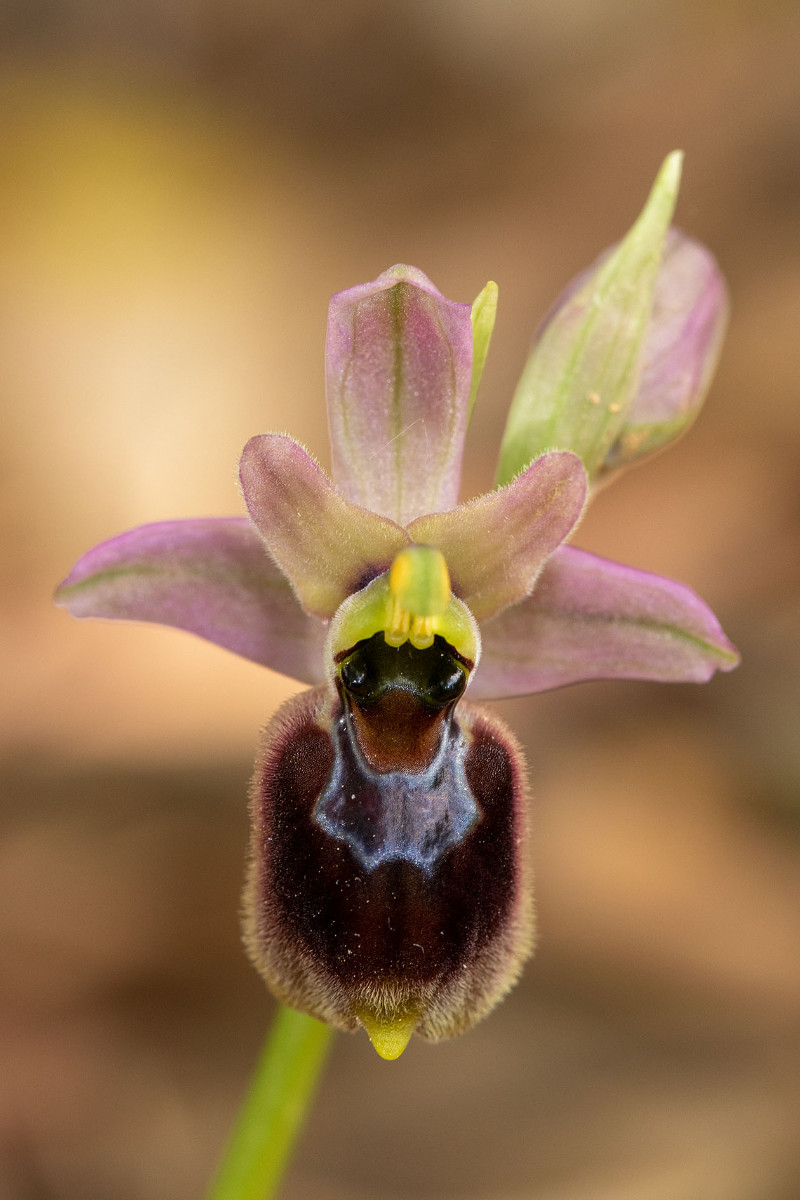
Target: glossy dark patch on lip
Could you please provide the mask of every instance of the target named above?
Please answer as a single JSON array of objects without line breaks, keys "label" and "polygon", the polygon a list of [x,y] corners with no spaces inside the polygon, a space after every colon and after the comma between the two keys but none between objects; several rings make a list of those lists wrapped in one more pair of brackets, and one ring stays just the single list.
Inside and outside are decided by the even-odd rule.
[{"label": "glossy dark patch on lip", "polygon": [[434,759],[445,732],[446,709],[430,710],[412,693],[399,688],[391,688],[373,703],[365,706],[353,697],[346,694],[344,700],[351,736],[355,739],[366,763],[376,773],[404,772],[414,774],[424,772]]},{"label": "glossy dark patch on lip", "polygon": [[408,641],[399,647],[389,646],[380,631],[369,639],[364,639],[339,659],[339,681],[350,728],[369,767],[381,773],[396,771],[420,773],[430,765],[446,734],[445,715],[464,692],[471,666],[441,636],[435,636],[433,646],[419,650]]},{"label": "glossy dark patch on lip", "polygon": [[389,646],[382,631],[364,639],[351,648],[337,654],[334,661],[340,666],[346,661],[352,662],[353,669],[345,686],[359,689],[374,696],[390,682],[399,683],[403,681],[418,690],[432,689],[431,699],[434,704],[443,699],[453,699],[452,695],[442,697],[437,691],[452,672],[451,661],[462,665],[468,672],[475,666],[472,661],[461,654],[440,635],[436,635],[432,646],[420,651],[408,640],[398,647]]},{"label": "glossy dark patch on lip", "polygon": [[[452,716],[452,706],[431,718],[430,731],[434,736],[431,754],[410,769],[376,770],[364,754],[358,713],[345,708],[332,723],[331,734],[335,764],[312,813],[314,821],[332,838],[346,843],[364,870],[370,873],[383,863],[406,860],[427,874],[435,871],[441,858],[464,838],[481,816],[465,774],[465,757],[469,742]],[[401,751],[400,764],[409,763],[408,744],[418,745],[416,725],[409,722],[397,729],[397,742]],[[414,697],[392,688],[379,703],[398,695],[419,708]]]}]

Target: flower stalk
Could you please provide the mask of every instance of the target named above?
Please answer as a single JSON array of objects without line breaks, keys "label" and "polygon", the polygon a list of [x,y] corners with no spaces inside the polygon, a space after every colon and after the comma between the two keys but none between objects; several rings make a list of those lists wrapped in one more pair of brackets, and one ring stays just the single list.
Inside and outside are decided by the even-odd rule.
[{"label": "flower stalk", "polygon": [[261,1055],[218,1174],[206,1200],[270,1200],[276,1193],[300,1133],[330,1046],[332,1029],[298,1011],[281,1006]]}]

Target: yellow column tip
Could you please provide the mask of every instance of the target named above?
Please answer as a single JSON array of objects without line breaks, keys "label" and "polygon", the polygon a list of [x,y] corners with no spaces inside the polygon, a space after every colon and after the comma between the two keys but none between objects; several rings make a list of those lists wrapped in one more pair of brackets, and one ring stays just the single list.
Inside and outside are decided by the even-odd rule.
[{"label": "yellow column tip", "polygon": [[401,609],[409,612],[412,616],[425,618],[437,616],[444,612],[449,605],[451,593],[449,572],[444,556],[437,548],[428,545],[414,544],[403,549],[396,555],[389,572],[389,587]]}]

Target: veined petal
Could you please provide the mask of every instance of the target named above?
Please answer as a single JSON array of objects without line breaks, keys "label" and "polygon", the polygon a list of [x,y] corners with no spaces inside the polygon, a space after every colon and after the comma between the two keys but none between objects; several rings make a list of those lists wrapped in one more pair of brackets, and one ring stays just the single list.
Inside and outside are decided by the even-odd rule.
[{"label": "veined petal", "polygon": [[407,530],[415,542],[430,544],[441,550],[449,567],[454,592],[481,622],[509,605],[515,604],[530,593],[546,559],[570,533],[582,513],[586,497],[586,475],[580,459],[574,454],[558,451],[540,456],[510,484],[448,512],[426,515],[411,523]]},{"label": "veined petal", "polygon": [[581,455],[591,480],[595,476],[622,428],[639,383],[644,340],[653,304],[654,289],[663,246],[677,196],[682,156],[676,151],[665,160],[644,209],[626,237],[591,270],[586,280],[555,309],[541,332],[524,369],[511,406],[502,444],[497,482],[506,483],[535,456],[547,449],[569,449]]},{"label": "veined petal", "polygon": [[394,555],[410,541],[405,531],[393,522],[347,502],[333,486],[314,459],[298,443],[285,435],[265,434],[251,438],[245,446],[240,463],[240,476],[244,499],[253,522],[276,563],[289,578],[304,609],[315,616],[328,620],[347,596],[390,567]]},{"label": "veined petal", "polygon": [[510,608],[482,627],[483,656],[471,688],[475,697],[498,698],[538,692],[585,680],[619,678],[674,682],[706,682],[716,670],[729,671],[737,665],[740,656],[725,636],[713,613],[689,587],[666,578],[619,564],[572,547],[562,547],[552,556],[542,572],[534,593],[520,604]]},{"label": "veined petal", "polygon": [[446,300],[422,272],[399,264],[372,281],[333,296],[329,311],[326,354],[327,396],[334,479],[347,499],[405,525],[420,514],[452,507],[457,501],[472,374],[472,328],[469,305]]},{"label": "veined petal", "polygon": [[662,447],[687,429],[698,414],[713,376],[727,324],[729,306],[725,281],[713,256],[703,245],[674,228],[668,232],[662,263],[656,280],[653,307],[643,349],[642,370],[638,388],[625,421],[604,462],[601,472],[604,477],[609,471],[636,461]]},{"label": "veined petal", "polygon": [[94,617],[151,622],[187,630],[251,660],[307,683],[318,683],[323,675],[324,625],[302,611],[288,581],[265,551],[262,541],[245,517],[167,521],[141,526],[94,547],[80,559],[56,593],[56,602],[77,617]]}]

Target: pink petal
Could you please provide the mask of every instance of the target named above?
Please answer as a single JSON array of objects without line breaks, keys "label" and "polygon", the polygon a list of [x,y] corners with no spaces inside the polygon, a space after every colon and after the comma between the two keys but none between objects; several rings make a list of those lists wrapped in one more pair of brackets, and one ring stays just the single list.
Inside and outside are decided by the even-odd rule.
[{"label": "pink petal", "polygon": [[471,687],[471,696],[496,698],[538,692],[589,679],[622,678],[674,682],[706,682],[716,670],[733,670],[740,658],[727,639],[712,612],[690,588],[678,582],[618,564],[572,547],[561,547],[546,564],[533,595],[482,627],[482,659]]},{"label": "pink petal", "polygon": [[334,479],[348,499],[404,525],[421,514],[451,508],[457,501],[472,374],[472,329],[469,305],[447,300],[421,271],[400,264],[385,272],[374,281],[334,295],[329,310],[326,357],[327,395]]},{"label": "pink petal", "polygon": [[56,593],[56,601],[77,617],[95,617],[152,622],[187,630],[251,660],[307,683],[319,682],[323,677],[322,649],[325,632],[323,624],[302,611],[286,578],[265,552],[262,542],[245,517],[169,521],[141,526],[94,547],[81,558]]},{"label": "pink petal", "polygon": [[240,477],[245,501],[253,522],[276,563],[289,578],[305,611],[324,619],[329,619],[346,597],[389,568],[396,553],[410,542],[407,533],[393,522],[347,502],[333,486],[312,457],[296,442],[285,435],[265,434],[249,439],[240,461]]},{"label": "pink petal", "polygon": [[633,461],[660,448],[687,429],[699,412],[714,373],[727,323],[729,305],[725,281],[713,256],[703,245],[674,228],[668,232],[663,258],[656,281],[653,307],[644,343],[642,369],[637,391],[617,440],[606,457],[603,472]]},{"label": "pink petal", "polygon": [[441,549],[447,561],[454,590],[481,622],[510,605],[516,604],[529,594],[545,561],[569,534],[582,513],[586,497],[586,476],[580,458],[568,452],[554,452],[538,458],[510,484],[448,512],[428,515],[415,520],[407,529],[415,542],[430,544]]}]

